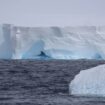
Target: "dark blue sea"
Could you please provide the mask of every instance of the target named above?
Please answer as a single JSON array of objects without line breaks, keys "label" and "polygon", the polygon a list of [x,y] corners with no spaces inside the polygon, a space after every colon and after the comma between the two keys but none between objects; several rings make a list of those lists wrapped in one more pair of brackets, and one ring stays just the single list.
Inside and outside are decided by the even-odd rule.
[{"label": "dark blue sea", "polygon": [[79,97],[73,96],[69,94],[69,84],[71,81],[75,76],[77,74],[82,70],[88,69],[94,67],[98,65],[105,64],[105,61],[101,60],[87,60],[83,59],[81,60],[0,60],[0,105],[105,105],[105,98],[97,97]]}]

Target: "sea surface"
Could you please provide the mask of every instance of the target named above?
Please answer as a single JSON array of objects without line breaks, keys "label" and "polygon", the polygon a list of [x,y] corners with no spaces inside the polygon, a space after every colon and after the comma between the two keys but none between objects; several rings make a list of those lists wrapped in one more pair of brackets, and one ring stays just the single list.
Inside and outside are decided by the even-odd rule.
[{"label": "sea surface", "polygon": [[98,65],[105,64],[105,61],[101,60],[0,60],[0,105],[105,105],[105,98],[97,97],[79,97],[73,96],[69,94],[69,84],[71,81],[75,76],[77,74],[82,70],[88,69],[92,67],[94,67]]}]

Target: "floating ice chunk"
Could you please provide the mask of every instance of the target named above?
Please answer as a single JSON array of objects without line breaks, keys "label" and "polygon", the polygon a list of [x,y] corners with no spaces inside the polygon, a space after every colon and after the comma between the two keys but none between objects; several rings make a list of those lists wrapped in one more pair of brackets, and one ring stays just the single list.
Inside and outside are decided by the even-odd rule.
[{"label": "floating ice chunk", "polygon": [[71,95],[75,95],[86,96],[105,96],[105,65],[101,65],[90,69],[81,71],[78,75],[75,76],[74,81],[73,79],[69,86],[69,90]]}]

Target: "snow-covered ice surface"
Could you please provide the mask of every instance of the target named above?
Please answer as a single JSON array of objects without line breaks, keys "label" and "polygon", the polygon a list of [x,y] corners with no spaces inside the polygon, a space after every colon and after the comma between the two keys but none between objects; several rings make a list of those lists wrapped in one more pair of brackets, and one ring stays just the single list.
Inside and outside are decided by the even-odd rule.
[{"label": "snow-covered ice surface", "polygon": [[71,83],[70,84],[70,88],[69,86],[70,90],[70,94],[74,95],[87,96],[100,96],[98,97],[103,96],[105,97],[105,65],[102,65],[89,69],[81,71],[78,75],[75,76],[74,81],[73,79]]},{"label": "snow-covered ice surface", "polygon": [[43,57],[42,58],[47,57],[53,59],[85,59],[83,58],[90,59],[105,59],[105,27],[103,26],[87,26],[69,27],[22,27],[6,24],[4,24],[0,26],[0,58],[9,59],[41,59],[41,57],[38,56],[42,54],[40,53],[43,52],[45,56]]}]

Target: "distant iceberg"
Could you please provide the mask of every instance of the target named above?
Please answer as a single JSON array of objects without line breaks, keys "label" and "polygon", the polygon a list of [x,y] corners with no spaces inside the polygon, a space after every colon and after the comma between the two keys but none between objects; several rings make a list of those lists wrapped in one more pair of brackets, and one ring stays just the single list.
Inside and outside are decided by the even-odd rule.
[{"label": "distant iceberg", "polygon": [[102,96],[102,97],[104,96],[105,98],[105,65],[101,65],[90,69],[81,71],[78,75],[75,76],[74,81],[73,79],[69,86],[70,93],[71,95],[82,96],[100,96],[98,97]]},{"label": "distant iceberg", "polygon": [[0,25],[0,59],[37,59],[41,52],[45,52],[43,53],[48,57],[52,59],[105,59],[105,28],[104,26],[100,27],[94,26],[87,26],[69,27],[21,27],[8,24],[2,24],[4,25]]}]

